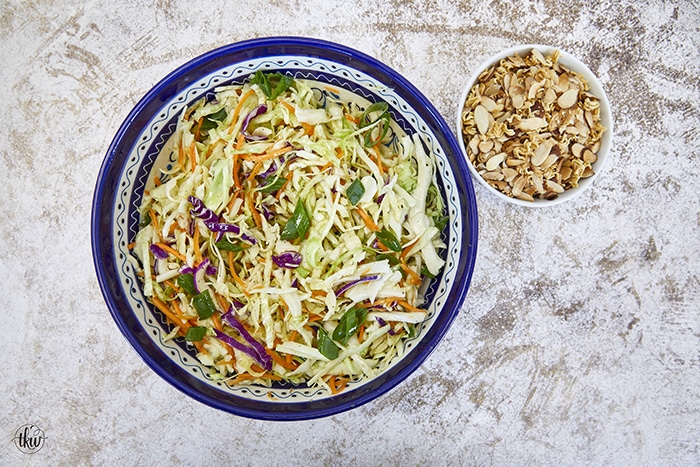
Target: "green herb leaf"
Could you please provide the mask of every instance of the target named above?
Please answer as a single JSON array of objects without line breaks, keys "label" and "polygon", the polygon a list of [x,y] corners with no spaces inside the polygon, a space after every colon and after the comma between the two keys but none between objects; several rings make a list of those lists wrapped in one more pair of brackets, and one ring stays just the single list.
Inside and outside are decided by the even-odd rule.
[{"label": "green herb leaf", "polygon": [[275,192],[284,186],[287,181],[287,178],[281,177],[277,177],[261,187],[257,190],[263,193],[268,193]]},{"label": "green herb leaf", "polygon": [[298,238],[303,240],[310,226],[310,219],[303,202],[300,198],[295,207],[293,214],[287,222],[281,233],[280,238],[283,240],[292,240]]},{"label": "green herb leaf", "polygon": [[392,232],[386,229],[382,229],[382,230],[375,233],[378,239],[384,246],[393,251],[397,252],[401,252],[402,248],[401,244],[396,237]]},{"label": "green herb leaf", "polygon": [[197,293],[196,289],[194,285],[194,278],[193,274],[181,274],[176,280],[177,285],[184,290],[186,294],[192,295],[196,295]]},{"label": "green herb leaf", "polygon": [[395,266],[399,264],[400,260],[396,257],[396,255],[389,253],[387,253],[377,254],[376,259],[379,261],[386,259],[389,263],[391,266]]},{"label": "green herb leaf", "polygon": [[193,297],[192,304],[196,310],[200,319],[206,319],[212,316],[216,308],[211,295],[208,290],[204,290],[204,291],[198,294]]},{"label": "green herb leaf", "polygon": [[360,179],[355,179],[346,189],[346,194],[348,198],[352,205],[356,205],[365,193],[365,189]]},{"label": "green herb leaf", "polygon": [[330,360],[333,360],[338,357],[339,351],[338,347],[327,334],[325,330],[321,327],[318,327],[317,330],[318,349],[321,354]]},{"label": "green herb leaf", "polygon": [[294,81],[292,77],[279,73],[269,73],[265,74],[259,69],[251,80],[251,84],[257,84],[269,100],[274,100],[289,88]]},{"label": "green herb leaf", "polygon": [[[377,127],[364,134],[364,147],[372,147],[382,141],[388,132],[390,126],[391,118],[388,111],[389,107],[387,103],[382,101],[370,105],[363,113],[360,120],[360,128],[362,128],[373,125],[377,122]],[[372,119],[372,115],[380,114],[376,118]]]},{"label": "green herb leaf", "polygon": [[407,323],[408,325],[408,337],[411,338],[415,337],[416,336],[416,332],[415,325],[412,323]]},{"label": "green herb leaf", "polygon": [[224,239],[215,242],[215,245],[219,250],[224,251],[238,252],[243,251],[245,247],[239,242],[234,243]]},{"label": "green herb leaf", "polygon": [[207,328],[202,326],[191,326],[188,330],[185,336],[185,340],[191,342],[197,342],[203,339],[207,332]]},{"label": "green herb leaf", "polygon": [[435,278],[436,276],[431,273],[425,265],[422,265],[421,270],[421,275],[427,277],[431,279]]},{"label": "green herb leaf", "polygon": [[434,222],[435,226],[438,230],[443,231],[447,224],[449,220],[449,216],[440,215],[440,216],[433,217]]},{"label": "green herb leaf", "polygon": [[332,335],[334,340],[342,344],[346,344],[348,340],[359,328],[365,321],[367,314],[367,308],[352,307],[346,312],[340,320]]},{"label": "green herb leaf", "polygon": [[200,127],[200,132],[204,132],[217,127],[219,122],[223,121],[227,115],[225,108],[223,108],[218,111],[205,117],[204,118]]}]

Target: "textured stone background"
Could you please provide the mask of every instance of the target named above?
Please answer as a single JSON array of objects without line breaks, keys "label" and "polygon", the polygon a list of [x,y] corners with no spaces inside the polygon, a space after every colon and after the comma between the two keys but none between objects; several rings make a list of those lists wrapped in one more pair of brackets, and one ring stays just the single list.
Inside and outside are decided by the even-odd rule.
[{"label": "textured stone background", "polygon": [[[700,459],[700,201],[698,191],[700,131],[700,8],[697,1],[492,0],[488,1],[227,1],[4,1],[0,3],[0,92],[4,115],[0,130],[0,221],[2,289],[0,296],[0,465],[456,465],[699,465]],[[505,205],[477,185],[480,224],[479,255],[468,298],[448,335],[423,367],[389,394],[354,411],[316,421],[280,424],[254,421],[219,412],[187,398],[150,371],[117,330],[102,300],[91,261],[89,218],[95,178],[110,140],[136,100],[171,70],[203,52],[231,42],[268,35],[303,35],[335,41],[375,56],[407,77],[453,122],[463,82],[488,55],[519,43],[543,43],[561,48],[580,58],[600,77],[611,101],[616,132],[607,170],[583,197],[567,204],[536,210]],[[12,441],[16,428],[31,422],[46,431],[45,447],[34,455],[21,454]]]}]

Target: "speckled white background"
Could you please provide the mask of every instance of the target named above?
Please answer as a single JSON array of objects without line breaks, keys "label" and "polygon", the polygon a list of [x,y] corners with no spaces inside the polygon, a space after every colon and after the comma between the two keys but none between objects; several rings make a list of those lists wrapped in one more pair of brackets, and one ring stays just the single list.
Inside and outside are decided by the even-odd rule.
[{"label": "speckled white background", "polygon": [[[700,156],[700,8],[696,1],[491,0],[487,1],[199,1],[4,1],[0,5],[0,93],[4,115],[0,130],[0,220],[2,291],[0,298],[0,465],[698,465],[700,461]],[[506,205],[476,186],[480,224],[479,252],[469,296],[448,335],[422,368],[385,396],[356,410],[321,420],[291,423],[258,422],[223,413],[188,399],[149,370],[118,331],[101,297],[91,261],[89,218],[95,178],[111,138],[136,101],[171,70],[205,51],[231,42],[268,35],[304,35],[338,42],[372,55],[408,77],[452,123],[463,82],[488,55],[520,43],[545,43],[575,54],[600,77],[612,103],[616,133],[608,167],[589,192],[569,204],[537,210]],[[17,428],[31,422],[46,432],[45,446],[35,454],[22,454],[11,441]]]}]

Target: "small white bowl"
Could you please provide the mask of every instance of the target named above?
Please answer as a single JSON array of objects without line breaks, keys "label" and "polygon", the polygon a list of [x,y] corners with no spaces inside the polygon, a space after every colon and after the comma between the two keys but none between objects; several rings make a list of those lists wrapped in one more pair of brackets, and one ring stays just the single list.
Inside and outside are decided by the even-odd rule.
[{"label": "small white bowl", "polygon": [[[504,201],[518,205],[532,207],[546,207],[558,204],[576,197],[588,189],[603,170],[611,145],[613,134],[613,122],[609,102],[600,81],[586,65],[570,54],[562,50],[550,46],[534,44],[514,46],[491,57],[481,64],[469,79],[460,97],[456,118],[458,142],[468,167],[474,178],[496,196]],[[479,173],[469,159],[467,144],[464,140],[462,132],[462,114],[465,102],[470,93],[483,71],[504,59],[516,55],[524,58],[532,49],[536,49],[546,56],[558,50],[559,54],[558,62],[566,68],[583,76],[589,85],[589,92],[598,98],[600,102],[600,115],[601,123],[606,129],[602,135],[596,161],[592,166],[594,172],[592,176],[580,179],[577,187],[568,189],[552,200],[536,198],[532,201],[523,200],[509,196],[489,184]]]}]

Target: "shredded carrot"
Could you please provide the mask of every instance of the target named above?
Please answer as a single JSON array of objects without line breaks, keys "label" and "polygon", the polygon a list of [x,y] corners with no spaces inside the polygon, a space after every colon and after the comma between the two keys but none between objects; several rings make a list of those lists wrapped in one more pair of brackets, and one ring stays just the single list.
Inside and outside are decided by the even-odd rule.
[{"label": "shredded carrot", "polygon": [[292,371],[297,369],[298,365],[289,362],[281,357],[278,352],[274,351],[275,350],[266,349],[267,354],[277,363],[284,368]]},{"label": "shredded carrot", "polygon": [[288,339],[289,341],[294,342],[296,339],[298,335],[298,331],[296,330],[294,330],[289,334]]},{"label": "shredded carrot", "polygon": [[302,126],[304,129],[304,134],[308,136],[313,136],[315,131],[315,126],[312,125],[304,122],[301,122]]},{"label": "shredded carrot", "polygon": [[256,225],[259,229],[262,229],[262,219],[255,205],[253,197],[255,192],[251,190],[247,192],[247,196],[248,206],[253,216],[254,221]]},{"label": "shredded carrot", "polygon": [[238,137],[237,137],[235,146],[233,147],[237,150],[240,150],[245,142],[245,138],[243,134],[241,133],[239,133]]},{"label": "shredded carrot", "polygon": [[175,291],[177,292],[180,291],[180,288],[169,280],[166,280],[162,282],[167,286],[171,288]]},{"label": "shredded carrot", "polygon": [[425,312],[425,310],[416,307],[408,303],[408,301],[404,300],[398,300],[397,303],[401,306],[408,310],[416,312]]},{"label": "shredded carrot", "polygon": [[187,260],[185,256],[185,255],[174,249],[168,245],[162,242],[156,242],[158,243],[154,243],[154,244],[170,254],[178,258],[184,262],[188,261]]},{"label": "shredded carrot", "polygon": [[323,318],[322,316],[314,314],[309,314],[309,317],[308,322],[314,322],[322,320]]},{"label": "shredded carrot", "polygon": [[134,248],[136,244],[135,242],[132,242],[128,244],[127,247],[130,250]]},{"label": "shredded carrot", "polygon": [[151,302],[174,324],[180,327],[185,333],[189,327],[188,322],[184,321],[179,317],[159,298],[154,296],[155,297],[151,297]]},{"label": "shredded carrot", "polygon": [[200,131],[204,118],[204,116],[203,116],[201,117],[200,117],[196,125],[195,130],[194,136],[195,140],[199,140],[200,136]]},{"label": "shredded carrot", "polygon": [[338,376],[331,376],[327,382],[331,390],[332,394],[337,394],[344,390],[347,385],[348,381],[348,377]]},{"label": "shredded carrot", "polygon": [[364,323],[359,327],[358,334],[358,339],[360,343],[362,343],[364,339],[365,328],[365,324]]},{"label": "shredded carrot", "polygon": [[372,146],[373,151],[374,149],[375,155],[375,162],[377,165],[379,171],[382,175],[384,174],[384,170],[380,151],[379,150],[379,143],[375,144],[377,145]]},{"label": "shredded carrot", "polygon": [[155,212],[152,210],[154,209],[149,209],[148,214],[151,220],[151,223],[156,233],[161,241],[162,243],[163,239],[162,234]]},{"label": "shredded carrot", "polygon": [[228,253],[228,261],[230,272],[234,280],[238,285],[241,290],[246,297],[250,297],[250,293],[247,290],[246,285],[238,275],[235,270],[233,262],[234,253],[230,251]]},{"label": "shredded carrot", "polygon": [[312,297],[316,297],[320,296],[324,297],[327,296],[327,292],[323,290],[313,290],[311,294]]},{"label": "shredded carrot", "polygon": [[230,125],[228,129],[228,133],[231,134],[236,124],[241,110],[244,102],[252,95],[254,94],[254,90],[251,88],[240,98],[234,110],[232,118]]},{"label": "shredded carrot", "polygon": [[370,231],[376,232],[380,230],[378,226],[376,224],[366,212],[364,209],[359,206],[355,206],[355,208],[367,227]]},{"label": "shredded carrot", "polygon": [[162,183],[159,177],[156,176],[154,179],[154,182],[155,186],[160,186]]},{"label": "shredded carrot", "polygon": [[293,148],[290,146],[287,146],[273,150],[270,150],[264,153],[260,154],[240,154],[240,157],[247,160],[252,160],[259,161],[268,160],[283,154],[292,150]]},{"label": "shredded carrot", "polygon": [[344,154],[342,149],[339,147],[338,146],[335,150],[336,155],[338,158],[342,158]]},{"label": "shredded carrot", "polygon": [[337,88],[326,85],[325,84],[324,88],[329,91],[336,94],[339,94],[340,92]]},{"label": "shredded carrot", "polygon": [[410,276],[410,281],[415,285],[419,285],[422,281],[421,277],[407,265],[403,259],[402,258],[400,265],[403,270]]},{"label": "shredded carrot", "polygon": [[262,167],[262,161],[258,161],[254,164],[253,168],[248,176],[246,180],[250,182],[252,185],[250,189],[252,191],[255,187],[256,183],[254,178]]},{"label": "shredded carrot", "polygon": [[292,178],[292,174],[291,171],[290,171],[286,179],[286,180],[282,186],[277,192],[275,196],[275,199],[280,200],[280,199],[286,188]]},{"label": "shredded carrot", "polygon": [[189,150],[189,154],[191,166],[191,171],[194,173],[196,166],[197,161],[196,160],[196,149],[194,140],[193,140],[190,145]]},{"label": "shredded carrot", "polygon": [[284,101],[280,101],[278,102],[290,111],[290,113],[295,114],[295,110],[296,110],[292,105]]},{"label": "shredded carrot", "polygon": [[234,184],[236,188],[240,189],[241,188],[241,184],[239,178],[239,156],[236,154],[234,154],[233,159],[233,168],[232,172]]},{"label": "shredded carrot", "polygon": [[199,244],[200,236],[200,232],[196,225],[195,226],[194,230],[193,243],[195,258],[196,262],[199,263],[202,261],[202,255]]},{"label": "shredded carrot", "polygon": [[345,114],[345,118],[349,121],[355,124],[359,124],[360,122],[361,121],[357,118],[349,114]]}]

